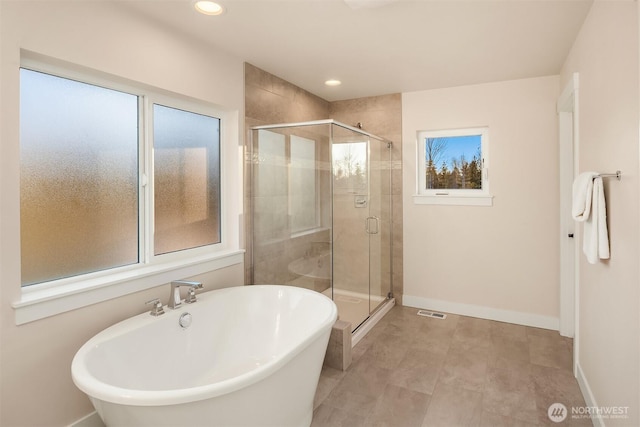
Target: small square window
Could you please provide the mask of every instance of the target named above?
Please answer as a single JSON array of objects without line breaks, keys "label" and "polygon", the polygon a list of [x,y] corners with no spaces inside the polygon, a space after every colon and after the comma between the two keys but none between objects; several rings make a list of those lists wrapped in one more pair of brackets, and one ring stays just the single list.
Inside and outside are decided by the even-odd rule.
[{"label": "small square window", "polygon": [[417,183],[418,187],[414,202],[420,204],[491,205],[492,201],[489,192],[488,167],[488,127],[430,131],[421,131],[417,132],[418,140],[418,176]]}]

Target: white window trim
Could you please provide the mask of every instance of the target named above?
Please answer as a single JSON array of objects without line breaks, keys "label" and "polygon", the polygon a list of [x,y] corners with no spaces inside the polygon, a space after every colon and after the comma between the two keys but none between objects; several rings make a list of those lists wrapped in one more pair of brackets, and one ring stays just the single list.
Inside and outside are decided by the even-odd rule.
[{"label": "white window trim", "polygon": [[[416,193],[413,197],[414,204],[425,205],[481,206],[493,206],[493,197],[489,191],[489,142],[488,127],[468,128],[427,131],[423,130],[416,132]],[[467,189],[426,189],[426,176],[425,166],[422,160],[426,157],[425,145],[422,141],[427,137],[442,137],[465,136],[469,135],[482,135],[482,142],[481,147],[483,183],[482,189],[473,190]]]},{"label": "white window trim", "polygon": [[[59,314],[111,299],[148,289],[180,279],[190,277],[243,263],[244,257],[244,250],[230,250],[217,252],[213,255],[199,257],[188,260],[181,260],[123,270],[116,272],[110,271],[108,275],[100,275],[89,277],[83,276],[83,280],[64,280],[48,282],[42,285],[32,285],[28,288],[23,289],[21,299],[12,303],[15,313],[16,326]],[[166,295],[157,295],[163,302]]]},{"label": "white window trim", "polygon": [[[23,50],[20,66],[31,69],[141,96],[142,103],[156,103],[214,116],[220,119],[220,193],[221,215],[220,219],[221,243],[175,253],[154,256],[150,254],[151,246],[141,240],[140,258],[137,264],[22,287],[19,299],[12,303],[17,325],[41,319],[86,306],[166,284],[172,281],[197,275],[244,263],[244,250],[240,248],[240,218],[242,214],[242,166],[242,150],[238,142],[239,136],[238,127],[239,113],[207,102],[129,81],[113,76],[69,64]],[[140,159],[141,170],[139,187],[141,203],[143,197],[150,204],[150,193],[147,188],[152,178],[150,152],[145,146]],[[142,238],[149,239],[152,225],[147,212],[141,215],[140,229]],[[145,125],[141,121],[142,132],[149,127],[147,115]],[[141,145],[148,144],[150,139],[141,136]]]},{"label": "white window trim", "polygon": [[441,205],[464,206],[493,206],[493,196],[489,195],[477,195],[473,196],[453,195],[413,195],[413,201],[415,205]]}]

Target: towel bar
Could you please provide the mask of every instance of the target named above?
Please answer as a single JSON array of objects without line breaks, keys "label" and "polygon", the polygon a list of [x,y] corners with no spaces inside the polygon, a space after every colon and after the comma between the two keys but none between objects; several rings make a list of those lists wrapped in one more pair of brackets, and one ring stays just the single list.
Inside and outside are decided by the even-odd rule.
[{"label": "towel bar", "polygon": [[612,177],[616,177],[617,180],[621,180],[621,172],[622,171],[618,170],[614,173],[605,173],[599,174],[596,176],[603,178]]}]

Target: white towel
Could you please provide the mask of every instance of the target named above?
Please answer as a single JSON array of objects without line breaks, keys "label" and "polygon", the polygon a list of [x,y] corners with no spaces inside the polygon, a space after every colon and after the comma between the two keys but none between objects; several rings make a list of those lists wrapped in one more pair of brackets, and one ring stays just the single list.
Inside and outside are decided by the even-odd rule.
[{"label": "white towel", "polygon": [[596,172],[586,172],[579,175],[575,180],[573,186],[573,197],[572,214],[574,219],[580,222],[584,222],[583,245],[583,250],[589,263],[594,264],[600,259],[608,259],[610,255],[609,249],[608,232],[606,222],[606,206],[602,180]]},{"label": "white towel", "polygon": [[585,221],[590,216],[592,199],[593,185],[593,180],[599,174],[596,172],[584,172],[577,177],[574,181],[572,191],[573,198],[572,205],[572,215],[575,220],[581,222]]}]

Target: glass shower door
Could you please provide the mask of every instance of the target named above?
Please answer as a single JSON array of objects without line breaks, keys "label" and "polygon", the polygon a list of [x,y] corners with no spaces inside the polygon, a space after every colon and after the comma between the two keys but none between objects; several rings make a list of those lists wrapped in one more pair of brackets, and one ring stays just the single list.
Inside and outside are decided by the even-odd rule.
[{"label": "glass shower door", "polygon": [[253,128],[251,158],[251,227],[252,231],[250,284],[276,283],[313,289],[332,298],[338,307],[340,319],[351,323],[353,331],[385,302],[391,289],[391,146],[382,139],[346,125],[330,121],[259,127]]},{"label": "glass shower door", "polygon": [[370,144],[369,159],[369,201],[368,205],[369,215],[366,224],[366,231],[368,235],[369,247],[369,276],[370,290],[369,313],[373,313],[378,307],[384,303],[391,288],[391,253],[392,227],[391,198],[392,191],[391,170],[391,148],[387,143],[373,139]]},{"label": "glass shower door", "polygon": [[338,306],[341,319],[351,322],[354,330],[368,318],[379,306],[385,302],[391,286],[391,150],[388,144],[349,129],[336,127],[333,134],[332,155],[333,183],[333,273],[334,300]]},{"label": "glass shower door", "polygon": [[343,127],[334,126],[332,143],[333,199],[332,231],[333,251],[333,299],[338,307],[340,319],[351,323],[353,331],[368,318],[370,310],[369,293],[369,235],[367,231],[369,213],[369,148],[370,142],[368,137]]}]

